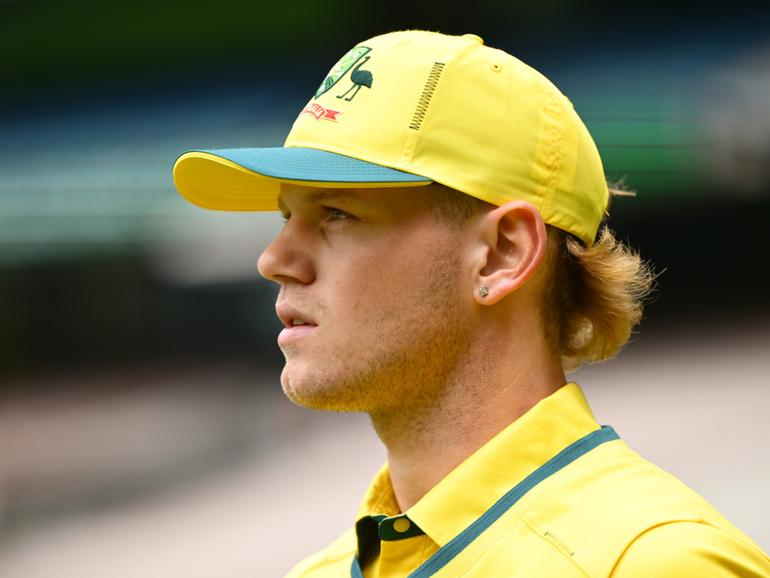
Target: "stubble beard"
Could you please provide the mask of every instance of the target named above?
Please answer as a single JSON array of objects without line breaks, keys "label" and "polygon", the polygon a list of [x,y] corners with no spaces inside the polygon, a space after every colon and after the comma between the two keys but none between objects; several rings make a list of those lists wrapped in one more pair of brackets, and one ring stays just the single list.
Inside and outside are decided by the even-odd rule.
[{"label": "stubble beard", "polygon": [[374,417],[400,411],[415,413],[440,403],[445,389],[466,360],[470,345],[468,310],[457,293],[459,255],[440,255],[424,273],[422,286],[407,284],[403,295],[391,302],[381,304],[376,312],[367,318],[367,326],[376,330],[365,340],[352,337],[328,364],[320,363],[295,380],[285,371],[282,375],[283,391],[292,402],[308,408],[344,412],[366,412]]}]

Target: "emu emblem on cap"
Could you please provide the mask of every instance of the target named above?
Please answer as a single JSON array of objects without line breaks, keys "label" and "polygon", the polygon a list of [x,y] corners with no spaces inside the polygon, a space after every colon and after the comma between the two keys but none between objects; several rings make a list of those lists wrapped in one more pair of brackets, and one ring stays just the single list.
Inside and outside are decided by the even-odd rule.
[{"label": "emu emblem on cap", "polygon": [[[364,46],[356,46],[347,52],[331,69],[315,93],[314,98],[317,98],[333,87],[365,54],[372,50]],[[371,86],[371,73],[369,73],[369,80],[368,84],[364,83],[369,87]],[[354,85],[360,86],[360,84],[354,82]]]}]

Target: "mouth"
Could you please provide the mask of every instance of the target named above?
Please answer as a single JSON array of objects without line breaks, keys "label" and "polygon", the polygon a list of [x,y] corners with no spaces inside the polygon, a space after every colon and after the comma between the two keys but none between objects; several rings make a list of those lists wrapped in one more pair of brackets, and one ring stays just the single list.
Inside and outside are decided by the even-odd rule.
[{"label": "mouth", "polygon": [[302,326],[317,326],[317,322],[307,314],[295,307],[286,303],[276,303],[275,309],[278,316],[285,328],[290,328]]},{"label": "mouth", "polygon": [[284,345],[296,340],[312,332],[317,326],[316,322],[309,315],[286,303],[276,304],[276,312],[284,327],[278,337],[278,345]]}]

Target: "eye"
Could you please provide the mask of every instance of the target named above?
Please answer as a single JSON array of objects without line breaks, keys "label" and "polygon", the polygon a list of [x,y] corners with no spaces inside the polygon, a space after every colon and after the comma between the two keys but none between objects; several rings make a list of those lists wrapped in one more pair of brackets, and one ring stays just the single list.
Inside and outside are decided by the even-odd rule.
[{"label": "eye", "polygon": [[352,217],[350,214],[340,209],[332,207],[324,206],[324,208],[329,214],[329,219],[333,221],[343,220]]},{"label": "eye", "polygon": [[284,224],[288,223],[290,216],[289,214],[283,214],[282,212],[281,216],[281,220],[283,224]]}]

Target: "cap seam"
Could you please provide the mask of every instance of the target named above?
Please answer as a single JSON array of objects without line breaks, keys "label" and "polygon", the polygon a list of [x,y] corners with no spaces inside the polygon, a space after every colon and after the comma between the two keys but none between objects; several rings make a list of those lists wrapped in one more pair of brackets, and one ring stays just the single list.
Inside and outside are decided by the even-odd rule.
[{"label": "cap seam", "polygon": [[[559,108],[555,98],[555,95],[551,93],[547,104],[544,108],[545,115],[550,117],[548,141],[549,140],[554,150],[548,154],[549,159],[545,191],[542,208],[542,212],[549,216],[553,214],[553,199],[555,195],[556,183],[556,176],[560,169],[563,155],[562,151],[564,144],[564,127]],[[547,90],[547,84],[544,88]]]}]

